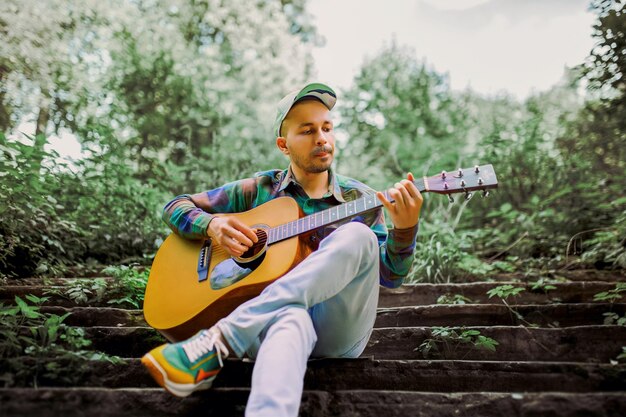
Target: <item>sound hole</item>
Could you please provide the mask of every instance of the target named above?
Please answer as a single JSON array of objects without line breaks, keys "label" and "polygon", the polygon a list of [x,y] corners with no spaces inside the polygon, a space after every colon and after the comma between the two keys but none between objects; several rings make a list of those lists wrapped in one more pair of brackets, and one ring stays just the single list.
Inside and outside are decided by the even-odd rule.
[{"label": "sound hole", "polygon": [[265,249],[267,241],[267,234],[265,230],[261,229],[256,229],[256,234],[259,241],[247,250],[241,257],[237,258],[238,263],[244,263],[252,261],[258,257]]}]

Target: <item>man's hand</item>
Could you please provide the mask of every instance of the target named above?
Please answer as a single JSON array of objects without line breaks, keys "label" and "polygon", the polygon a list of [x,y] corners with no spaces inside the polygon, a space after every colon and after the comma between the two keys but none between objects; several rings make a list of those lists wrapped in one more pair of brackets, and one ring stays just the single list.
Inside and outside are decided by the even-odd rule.
[{"label": "man's hand", "polygon": [[235,257],[239,257],[249,249],[254,243],[258,242],[258,238],[253,230],[243,223],[234,217],[214,217],[209,224],[209,236],[217,241],[225,250],[228,254]]},{"label": "man's hand", "polygon": [[396,201],[392,202],[388,201],[381,192],[377,192],[377,196],[389,213],[393,224],[396,229],[405,229],[413,227],[417,224],[419,217],[423,200],[422,195],[413,183],[414,177],[409,172],[407,179],[395,184],[394,188],[388,190],[388,195]]}]

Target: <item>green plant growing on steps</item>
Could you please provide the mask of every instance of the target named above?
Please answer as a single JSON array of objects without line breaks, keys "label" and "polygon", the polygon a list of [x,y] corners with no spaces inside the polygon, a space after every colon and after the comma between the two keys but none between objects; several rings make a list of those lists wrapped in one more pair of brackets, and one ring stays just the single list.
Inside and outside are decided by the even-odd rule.
[{"label": "green plant growing on steps", "polygon": [[508,297],[512,296],[516,296],[526,289],[522,287],[515,287],[509,284],[493,287],[491,290],[487,291],[487,296],[488,294],[490,299],[494,296],[498,296],[501,300],[505,301]]},{"label": "green plant growing on steps", "polygon": [[96,278],[94,279],[74,279],[68,280],[64,286],[51,288],[44,291],[44,295],[54,295],[62,297],[71,301],[79,305],[84,305],[98,303],[104,299],[108,285],[106,281],[102,278]]},{"label": "green plant growing on steps", "polygon": [[603,323],[606,325],[612,325],[616,324],[617,325],[622,326],[626,325],[626,316],[622,317],[620,317],[617,313],[611,312],[602,313],[605,318]]},{"label": "green plant growing on steps", "polygon": [[481,335],[480,331],[473,329],[467,329],[464,327],[433,327],[431,331],[431,337],[427,339],[414,350],[420,352],[425,359],[432,355],[441,358],[448,358],[454,356],[457,351],[462,348],[468,349],[463,358],[473,350],[486,350],[492,352],[496,352],[496,347],[499,343],[494,339]]},{"label": "green plant growing on steps", "polygon": [[622,298],[621,292],[626,292],[626,283],[622,282],[617,283],[615,288],[605,292],[601,292],[594,295],[593,301],[607,301],[612,304],[616,301]]},{"label": "green plant growing on steps", "polygon": [[614,302],[621,299],[622,297],[621,293],[626,291],[626,283],[621,282],[617,283],[615,288],[607,291],[598,293],[594,295],[593,301],[608,301],[610,304],[610,308],[609,312],[603,313],[605,325],[611,325],[615,324],[620,325],[626,325],[626,316],[621,317],[616,313],[612,311]]},{"label": "green plant growing on steps", "polygon": [[106,298],[108,304],[113,304],[123,307],[128,307],[137,309],[141,308],[143,302],[145,289],[149,273],[149,269],[140,269],[137,265],[121,266],[109,266],[101,272],[115,278],[111,281],[103,278],[81,278],[68,280],[64,286],[51,288],[44,291],[44,295],[54,295],[62,297],[71,301],[79,305],[89,305],[103,302]]},{"label": "green plant growing on steps", "polygon": [[530,283],[531,287],[530,291],[538,292],[542,292],[546,295],[548,295],[548,292],[556,289],[557,287],[553,285],[552,284],[550,280],[546,280],[543,276],[536,281]]},{"label": "green plant growing on steps", "polygon": [[441,305],[450,305],[448,304],[457,305],[471,304],[474,301],[460,294],[452,294],[448,293],[437,297],[436,304]]},{"label": "green plant growing on steps", "polygon": [[488,291],[487,290],[487,295],[491,298],[497,296],[507,308],[511,317],[512,324],[515,324],[515,320],[513,318],[514,315],[520,323],[521,322],[528,326],[533,327],[538,327],[536,324],[530,323],[524,319],[524,318],[518,311],[513,308],[507,303],[506,299],[510,297],[516,297],[520,293],[526,289],[522,287],[517,287],[510,284],[506,284],[495,287]]},{"label": "green plant growing on steps", "polygon": [[61,315],[42,313],[40,308],[49,298],[26,295],[25,300],[16,295],[14,305],[6,306],[0,302],[0,359],[4,364],[4,372],[0,377],[5,386],[26,385],[38,386],[41,381],[57,381],[70,384],[76,383],[87,369],[89,361],[104,360],[114,363],[122,363],[119,358],[87,349],[92,343],[85,336],[84,329],[67,325],[63,322],[71,313]]},{"label": "green plant growing on steps", "polygon": [[120,305],[129,305],[135,308],[141,308],[144,298],[145,289],[150,271],[148,268],[141,270],[135,265],[126,266],[111,266],[104,269],[103,273],[112,275],[116,280],[111,292],[112,297],[117,297],[109,299],[108,303]]}]

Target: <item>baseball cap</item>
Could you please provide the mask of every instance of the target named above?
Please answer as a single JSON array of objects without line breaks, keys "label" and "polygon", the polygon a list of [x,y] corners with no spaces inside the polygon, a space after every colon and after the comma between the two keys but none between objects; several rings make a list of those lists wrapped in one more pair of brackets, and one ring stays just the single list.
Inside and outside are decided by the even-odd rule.
[{"label": "baseball cap", "polygon": [[321,83],[311,83],[299,90],[296,90],[288,94],[280,100],[277,106],[277,114],[273,130],[277,137],[280,136],[280,130],[283,122],[289,111],[296,103],[305,98],[310,97],[318,99],[331,111],[336,102],[336,95],[333,89],[326,85]]}]

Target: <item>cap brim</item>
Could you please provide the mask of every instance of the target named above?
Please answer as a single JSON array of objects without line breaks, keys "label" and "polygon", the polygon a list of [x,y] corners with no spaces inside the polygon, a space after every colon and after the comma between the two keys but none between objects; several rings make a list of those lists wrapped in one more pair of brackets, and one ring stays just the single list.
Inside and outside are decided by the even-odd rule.
[{"label": "cap brim", "polygon": [[283,122],[289,112],[294,105],[305,98],[315,98],[321,102],[330,110],[332,110],[336,103],[337,99],[335,91],[327,85],[320,83],[311,83],[302,88],[301,90],[292,92],[285,96],[279,103],[277,117],[275,121],[274,130],[275,135],[280,137],[280,130]]}]

